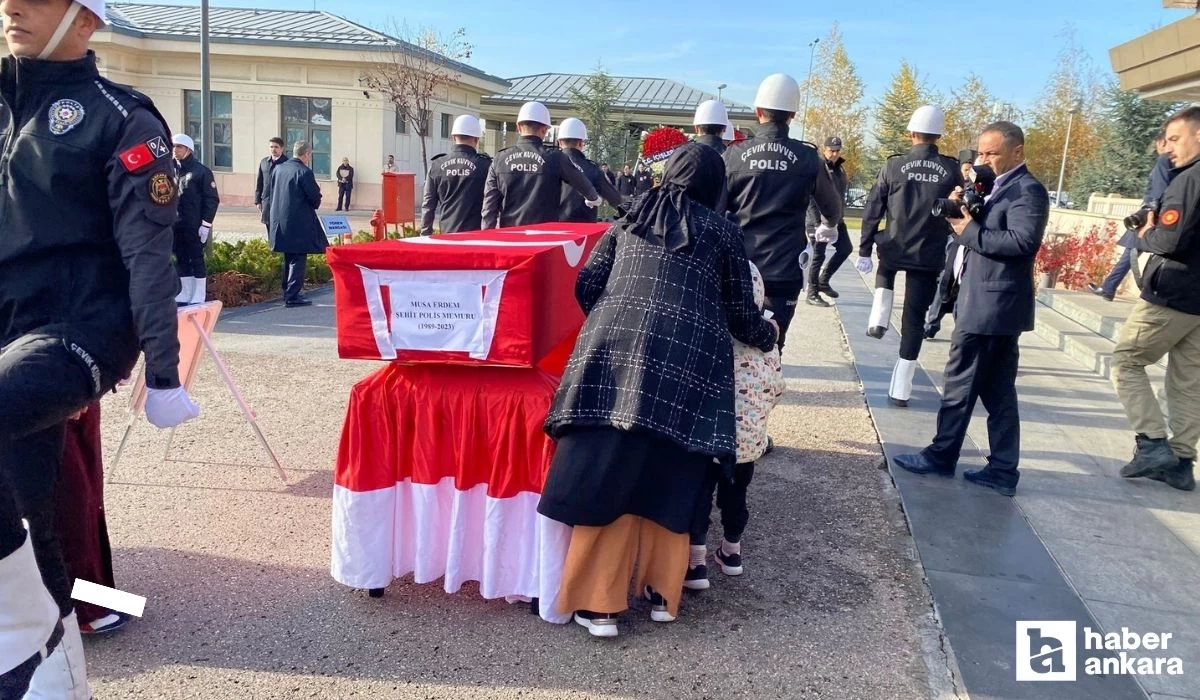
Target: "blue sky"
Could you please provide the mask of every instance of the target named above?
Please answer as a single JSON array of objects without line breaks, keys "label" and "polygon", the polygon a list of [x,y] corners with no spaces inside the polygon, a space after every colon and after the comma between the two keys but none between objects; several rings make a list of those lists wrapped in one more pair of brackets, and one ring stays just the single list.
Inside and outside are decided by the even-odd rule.
[{"label": "blue sky", "polygon": [[[882,0],[798,0],[754,3],[704,0],[672,3],[622,0],[584,3],[471,0],[404,2],[367,0],[212,0],[212,6],[326,10],[370,26],[382,26],[390,18],[406,21],[410,26],[465,27],[476,51],[470,63],[493,74],[508,77],[545,72],[590,72],[599,62],[612,74],[671,78],[708,91],[726,82],[725,97],[749,103],[760,78],[781,70],[802,80],[808,68],[808,41],[826,34],[833,21],[840,22],[848,51],[867,84],[867,100],[873,102],[884,91],[900,59],[910,60],[930,85],[947,93],[971,69],[981,76],[998,98],[1025,107],[1037,97],[1060,49],[1064,30],[1069,26],[1102,75],[1111,76],[1108,49],[1152,29],[1186,17],[1187,11],[1162,9],[1160,0],[1004,0],[997,2]],[[518,15],[519,6],[543,7],[536,14]]]}]

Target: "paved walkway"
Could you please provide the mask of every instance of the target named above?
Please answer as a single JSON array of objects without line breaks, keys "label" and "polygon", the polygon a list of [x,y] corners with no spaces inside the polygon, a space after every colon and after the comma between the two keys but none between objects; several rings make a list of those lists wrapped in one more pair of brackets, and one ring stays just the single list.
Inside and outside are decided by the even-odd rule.
[{"label": "paved walkway", "polygon": [[[111,637],[85,641],[97,698],[522,698],[527,700],[795,698],[900,699],[950,696],[947,663],[894,491],[880,466],[880,450],[835,313],[802,308],[795,323],[814,340],[787,348],[788,393],[772,422],[779,449],[761,462],[750,491],[752,518],[745,542],[747,574],[734,580],[715,573],[711,591],[685,599],[681,619],[670,625],[654,625],[641,605],[624,616],[618,640],[594,641],[578,625],[553,626],[501,601],[483,601],[473,585],[454,596],[407,579],[395,582],[381,600],[342,587],[329,577],[331,469],[349,389],[379,364],[336,359],[331,295],[318,291],[314,308],[284,309],[279,304],[233,310],[225,315],[214,338],[293,479],[290,486],[280,484],[207,359],[193,388],[204,414],[178,431],[168,462],[160,463],[165,437],[142,422],[106,496],[118,587],[149,597],[145,616]],[[125,422],[123,396],[104,400],[105,447],[110,458]]]},{"label": "paved walkway", "polygon": [[[961,481],[917,476],[892,468],[941,619],[971,698],[1200,698],[1200,505],[1200,497],[1145,480],[1123,481],[1116,473],[1132,452],[1133,438],[1111,384],[1035,334],[1023,335],[1019,390],[1022,425],[1022,479],[1015,499],[1007,499]],[[1016,683],[1014,671],[1014,636],[1016,620],[1072,620],[1096,630],[1174,633],[1170,655],[1183,658],[1184,675],[1091,677],[1081,674],[1077,683]],[[925,343],[914,396],[908,409],[891,407],[885,397],[897,350],[900,300],[898,289],[893,328],[881,342],[865,336],[873,283],[847,268],[835,278],[842,295],[838,306],[886,455],[916,451],[932,438],[952,326],[949,318],[938,340]],[[974,468],[984,463],[977,445],[986,445],[986,412],[978,408],[960,467]]]}]

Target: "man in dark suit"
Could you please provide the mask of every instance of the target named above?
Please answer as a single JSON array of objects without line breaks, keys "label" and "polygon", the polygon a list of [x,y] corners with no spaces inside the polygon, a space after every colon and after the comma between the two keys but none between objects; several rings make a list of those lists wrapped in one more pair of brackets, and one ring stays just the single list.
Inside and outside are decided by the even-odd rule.
[{"label": "man in dark suit", "polygon": [[994,170],[998,177],[980,220],[973,220],[964,207],[959,211],[963,217],[950,222],[965,255],[954,266],[960,285],[949,358],[945,370],[944,394],[937,420],[937,432],[932,443],[920,453],[896,456],[895,465],[914,473],[953,477],[976,400],[980,399],[988,413],[989,456],[985,468],[964,471],[964,479],[1012,497],[1018,481],[1020,427],[1016,386],[1019,335],[1034,328],[1034,263],[1049,217],[1048,191],[1025,167],[1024,134],[1017,125],[1002,121],[986,126],[979,138],[979,149],[983,162]]},{"label": "man in dark suit", "polygon": [[284,152],[284,143],[281,137],[272,137],[269,141],[269,155],[261,160],[256,176],[255,203],[261,214],[261,221],[267,228],[269,236],[270,228],[269,221],[272,179],[271,175],[276,166],[288,159]]},{"label": "man in dark suit", "polygon": [[310,166],[312,156],[311,147],[306,141],[297,141],[293,148],[293,158],[276,166],[272,175],[269,234],[272,250],[283,254],[283,283],[285,306],[290,307],[310,306],[312,302],[301,294],[305,277],[307,255],[323,253],[327,245],[327,239],[315,212],[321,203],[322,195]]}]

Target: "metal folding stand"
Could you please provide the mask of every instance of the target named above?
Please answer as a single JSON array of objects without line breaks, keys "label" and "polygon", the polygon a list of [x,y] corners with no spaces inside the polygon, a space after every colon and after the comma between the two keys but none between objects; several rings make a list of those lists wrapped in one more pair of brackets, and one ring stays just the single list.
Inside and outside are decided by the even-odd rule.
[{"label": "metal folding stand", "polygon": [[[189,309],[211,311],[210,324],[214,325],[221,308],[219,301],[203,305],[204,309],[184,308],[180,313],[181,326],[188,324],[217,367],[219,374],[238,404],[258,441],[270,458],[279,477],[284,484],[288,483],[287,473],[259,427],[256,416],[233,379],[223,359],[213,344],[210,335],[194,313],[188,313]],[[114,478],[123,452],[134,427],[144,412],[146,389],[143,372],[135,385],[130,407],[130,417],[105,481],[110,484]],[[181,371],[184,386],[189,388],[194,377],[200,347],[193,347],[186,373]],[[176,429],[171,427],[161,462],[168,459]],[[181,352],[181,358],[187,359],[185,352]],[[181,338],[181,350],[183,345],[184,338]]]}]

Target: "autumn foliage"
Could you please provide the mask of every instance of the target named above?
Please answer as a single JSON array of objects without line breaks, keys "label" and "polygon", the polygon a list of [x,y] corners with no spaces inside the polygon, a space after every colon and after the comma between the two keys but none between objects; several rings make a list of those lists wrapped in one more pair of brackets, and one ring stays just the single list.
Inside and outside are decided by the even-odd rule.
[{"label": "autumn foliage", "polygon": [[1096,224],[1084,236],[1070,235],[1044,242],[1036,256],[1036,269],[1039,274],[1057,275],[1056,286],[1068,289],[1084,289],[1088,283],[1103,279],[1112,267],[1118,239],[1117,224],[1110,221],[1102,227]]}]

